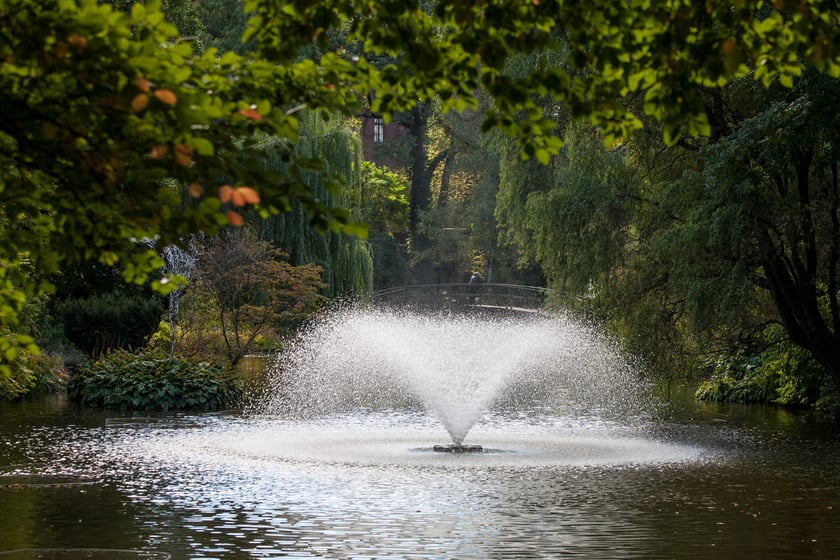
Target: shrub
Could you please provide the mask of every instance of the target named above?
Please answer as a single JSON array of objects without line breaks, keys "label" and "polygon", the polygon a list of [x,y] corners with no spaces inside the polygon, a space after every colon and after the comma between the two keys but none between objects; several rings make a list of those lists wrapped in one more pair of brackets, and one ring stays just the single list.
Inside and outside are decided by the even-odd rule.
[{"label": "shrub", "polygon": [[0,375],[0,398],[14,400],[37,391],[55,391],[63,387],[66,383],[66,372],[59,357],[32,354],[24,352],[20,352],[13,361],[9,363],[11,375],[5,376]]},{"label": "shrub", "polygon": [[722,402],[769,402],[775,398],[775,392],[772,384],[768,384],[758,369],[761,359],[760,355],[749,355],[739,354],[733,357],[721,360],[714,364],[714,372],[711,378],[701,384],[696,393],[696,398],[703,401]]},{"label": "shrub", "polygon": [[11,400],[18,399],[33,390],[37,384],[36,375],[29,366],[29,356],[19,353],[12,362],[8,362],[9,370],[8,376],[0,373],[0,398]]},{"label": "shrub", "polygon": [[803,407],[830,408],[834,398],[829,378],[813,357],[805,350],[786,339],[780,329],[771,327],[764,332],[765,346],[762,352],[752,355],[740,354],[715,364],[713,377],[701,385],[695,396],[700,400],[738,402],[761,402]]},{"label": "shrub", "polygon": [[158,357],[146,354],[135,354],[122,350],[118,350],[98,360],[83,363],[70,381],[69,396],[87,405],[132,410],[216,410],[235,405],[241,397],[241,381],[230,371],[202,362],[171,357]]},{"label": "shrub", "polygon": [[154,296],[120,294],[116,292],[92,295],[90,298],[68,300],[59,307],[65,334],[69,340],[88,356],[96,357],[116,348],[136,349],[145,345],[158,326],[163,309],[161,298]]}]

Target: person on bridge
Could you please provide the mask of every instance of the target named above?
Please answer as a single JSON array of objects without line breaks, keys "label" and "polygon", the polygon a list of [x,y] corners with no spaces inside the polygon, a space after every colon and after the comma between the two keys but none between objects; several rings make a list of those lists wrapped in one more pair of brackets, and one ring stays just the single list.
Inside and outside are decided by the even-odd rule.
[{"label": "person on bridge", "polygon": [[[481,282],[481,278],[480,273],[474,272],[471,277],[469,281],[469,289],[470,293],[475,294],[479,292],[479,286]],[[474,295],[472,299],[474,304],[478,304],[478,299],[477,295]]]}]

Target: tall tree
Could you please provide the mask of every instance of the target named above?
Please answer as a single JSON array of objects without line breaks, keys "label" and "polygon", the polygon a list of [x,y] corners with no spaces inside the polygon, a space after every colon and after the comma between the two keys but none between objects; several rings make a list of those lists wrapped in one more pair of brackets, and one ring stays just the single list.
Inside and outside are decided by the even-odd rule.
[{"label": "tall tree", "polygon": [[360,216],[369,226],[368,240],[373,254],[373,288],[377,289],[405,285],[408,281],[407,241],[409,237],[407,184],[405,180],[395,173],[368,162],[362,162],[362,175],[357,187],[360,191],[356,197],[360,202]]},{"label": "tall tree", "polygon": [[[840,188],[837,171],[840,160],[840,121],[836,109],[840,100],[840,81],[809,71],[791,89],[771,92],[764,105],[757,106],[725,136],[702,151],[704,167],[700,172],[688,171],[671,190],[682,202],[681,220],[663,232],[663,239],[675,264],[672,282],[684,286],[689,311],[702,326],[732,320],[732,310],[747,308],[761,293],[769,295],[777,314],[774,319],[781,323],[793,342],[810,351],[840,386],[840,309],[837,302],[840,277]],[[703,257],[688,260],[676,250],[676,244],[690,243]]]},{"label": "tall tree", "polygon": [[202,45],[206,48],[214,48],[223,53],[231,51],[241,55],[253,50],[254,42],[243,42],[242,38],[247,24],[247,16],[244,10],[243,0],[199,0],[193,3],[196,7],[196,15],[200,21],[202,26],[198,34]]},{"label": "tall tree", "polygon": [[[344,296],[366,297],[371,293],[373,282],[373,262],[370,245],[360,237],[333,231],[318,231],[302,204],[295,204],[289,212],[256,218],[260,238],[287,252],[294,265],[309,263],[322,267],[328,296]],[[309,192],[326,206],[347,209],[356,220],[361,219],[361,186],[362,174],[361,149],[358,139],[337,119],[329,119],[307,112],[300,115],[300,133],[294,148],[298,160],[312,162],[310,168],[301,171],[301,177]],[[284,150],[280,139],[265,139],[261,167],[274,172],[291,172],[289,164],[283,161]]]},{"label": "tall tree", "polygon": [[525,225],[530,234],[533,253],[556,289],[584,295],[594,286],[598,290],[611,291],[618,276],[625,267],[625,251],[631,235],[630,229],[633,207],[637,198],[637,184],[624,164],[622,150],[606,150],[601,139],[589,127],[579,126],[570,127],[565,136],[565,144],[560,156],[545,169],[549,174],[542,189],[533,192],[528,196],[525,207]]},{"label": "tall tree", "polygon": [[[133,240],[149,236],[166,245],[194,231],[242,221],[239,208],[257,201],[265,212],[284,212],[299,200],[322,229],[344,229],[351,215],[325,206],[290,167],[277,174],[260,168],[257,156],[244,160],[232,144],[256,144],[264,133],[292,143],[297,139],[299,107],[358,114],[361,98],[376,90],[372,110],[386,117],[439,94],[445,111],[476,106],[475,92],[481,87],[495,99],[483,126],[500,128],[516,137],[521,154],[546,163],[561,144],[551,133],[557,124],[539,106],[538,100],[551,95],[567,104],[575,115],[589,115],[608,139],[629,136],[647,115],[662,121],[667,140],[711,130],[698,86],[719,86],[750,71],[745,61],[756,61],[756,79],[789,87],[808,64],[835,77],[840,76],[840,29],[836,5],[830,0],[801,3],[669,3],[593,1],[583,4],[548,0],[528,3],[438,1],[428,13],[416,2],[333,0],[246,0],[244,9],[250,16],[244,37],[257,45],[247,60],[235,53],[194,55],[190,44],[170,41],[179,31],[164,21],[157,1],[134,5],[127,15],[95,0],[0,0],[0,171],[5,229],[0,246],[0,322],[13,326],[27,295],[48,289],[40,280],[66,261],[97,259],[107,263],[123,262],[126,279],[140,281],[162,264],[157,252],[135,253]],[[556,51],[560,35],[569,46],[577,75],[562,67],[543,65],[517,78],[503,72],[513,53]],[[363,46],[362,56],[328,48],[332,30],[340,30]],[[0,350],[8,360],[27,339],[10,335],[0,339]],[[200,204],[181,207],[172,180],[198,196]],[[634,112],[615,100],[639,95],[645,100]],[[317,60],[297,58],[315,42],[323,53]],[[370,60],[386,54],[400,58],[379,69]],[[258,198],[236,187],[256,188]],[[290,146],[283,157],[297,160]]]}]

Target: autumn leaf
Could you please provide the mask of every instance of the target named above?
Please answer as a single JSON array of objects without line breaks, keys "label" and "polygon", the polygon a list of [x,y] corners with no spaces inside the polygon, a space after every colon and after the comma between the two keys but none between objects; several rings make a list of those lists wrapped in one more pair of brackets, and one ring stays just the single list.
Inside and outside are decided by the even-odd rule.
[{"label": "autumn leaf", "polygon": [[237,187],[236,191],[240,193],[245,204],[258,204],[260,201],[260,196],[258,192],[254,189],[246,186]]},{"label": "autumn leaf", "polygon": [[231,198],[233,205],[237,207],[241,207],[245,205],[245,201],[244,197],[239,189],[235,189],[232,193]]},{"label": "autumn leaf", "polygon": [[169,147],[166,145],[160,145],[153,147],[150,153],[150,157],[153,159],[162,159],[168,155],[169,151]]},{"label": "autumn leaf", "polygon": [[151,82],[147,78],[141,77],[135,81],[136,86],[143,92],[148,93],[151,87]]},{"label": "autumn leaf", "polygon": [[175,153],[175,161],[177,165],[184,167],[188,167],[192,162],[193,149],[191,146],[184,144],[179,144],[174,147]]},{"label": "autumn leaf", "polygon": [[233,194],[234,190],[230,185],[224,185],[219,188],[219,199],[221,203],[225,203],[230,202]]},{"label": "autumn leaf", "polygon": [[244,221],[242,216],[237,212],[231,211],[226,212],[226,217],[229,224],[238,227],[242,226]]},{"label": "autumn leaf", "polygon": [[245,109],[241,109],[238,113],[245,117],[251,119],[255,121],[261,121],[263,117],[256,109],[250,108]]},{"label": "autumn leaf", "polygon": [[67,38],[67,42],[71,45],[77,48],[81,49],[85,49],[87,46],[87,39],[79,34],[74,33]]},{"label": "autumn leaf", "polygon": [[171,106],[175,105],[177,101],[177,97],[175,93],[170,90],[166,89],[159,89],[154,92],[155,99],[156,98],[163,103]]},{"label": "autumn leaf", "polygon": [[244,186],[242,187],[238,187],[233,190],[230,195],[230,200],[234,206],[241,207],[250,204],[256,204],[260,202],[260,197],[256,190],[250,187]]},{"label": "autumn leaf", "polygon": [[149,103],[149,97],[146,93],[142,93],[137,95],[132,99],[131,103],[131,107],[134,112],[139,112],[145,110]]}]

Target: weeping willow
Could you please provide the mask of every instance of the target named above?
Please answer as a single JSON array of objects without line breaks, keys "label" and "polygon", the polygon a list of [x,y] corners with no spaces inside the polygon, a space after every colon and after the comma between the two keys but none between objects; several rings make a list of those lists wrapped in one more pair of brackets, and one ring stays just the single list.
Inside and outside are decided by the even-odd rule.
[{"label": "weeping willow", "polygon": [[[329,297],[348,297],[365,298],[371,294],[373,283],[373,257],[370,245],[363,239],[330,231],[323,233],[311,226],[309,217],[297,203],[290,212],[271,215],[258,223],[259,238],[269,242],[289,254],[291,262],[296,265],[311,263],[321,266]],[[324,170],[302,172],[301,178],[311,194],[326,205],[357,211],[362,204],[354,198],[361,193],[361,147],[357,138],[339,123],[333,124],[312,113],[300,117],[300,135],[294,151],[298,157],[320,159],[324,165]],[[268,170],[283,170],[286,165],[274,151],[267,150],[261,164]]]}]

